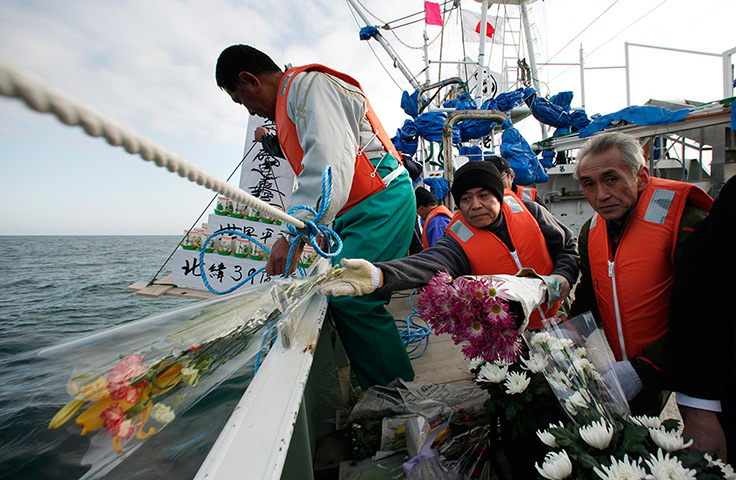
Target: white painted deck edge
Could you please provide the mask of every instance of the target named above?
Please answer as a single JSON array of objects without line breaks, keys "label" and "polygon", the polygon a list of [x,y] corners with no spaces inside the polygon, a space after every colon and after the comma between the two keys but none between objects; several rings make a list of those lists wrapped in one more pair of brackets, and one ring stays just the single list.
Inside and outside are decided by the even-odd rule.
[{"label": "white painted deck edge", "polygon": [[213,479],[228,480],[233,478],[258,480],[279,479],[285,462],[295,423],[301,404],[306,383],[312,364],[314,351],[324,319],[327,306],[326,296],[315,295],[305,312],[296,332],[294,347],[287,350],[277,341],[235,409],[196,475],[194,480]]}]

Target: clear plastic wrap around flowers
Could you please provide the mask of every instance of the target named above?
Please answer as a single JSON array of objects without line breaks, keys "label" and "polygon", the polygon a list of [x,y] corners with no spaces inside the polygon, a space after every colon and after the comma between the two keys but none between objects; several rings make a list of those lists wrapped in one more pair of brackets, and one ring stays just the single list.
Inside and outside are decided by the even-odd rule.
[{"label": "clear plastic wrap around flowers", "polygon": [[324,275],[319,275],[298,281],[278,279],[242,292],[203,302],[120,326],[43,350],[37,355],[71,369],[67,391],[73,399],[52,418],[48,428],[59,429],[59,435],[90,435],[90,446],[80,464],[92,466],[82,478],[94,478],[105,474],[140,447],[148,438],[161,430],[245,365],[253,365],[268,349],[278,320],[298,314],[311,299]]},{"label": "clear plastic wrap around flowers", "polygon": [[526,332],[524,336],[530,350],[543,358],[545,363],[544,374],[550,386],[570,419],[578,425],[584,425],[602,418],[612,425],[617,425],[616,417],[629,418],[629,408],[619,383],[615,376],[606,384],[599,372],[601,368],[613,362],[614,358],[603,333],[597,326],[590,312],[573,318],[559,325],[552,325],[540,332]]}]

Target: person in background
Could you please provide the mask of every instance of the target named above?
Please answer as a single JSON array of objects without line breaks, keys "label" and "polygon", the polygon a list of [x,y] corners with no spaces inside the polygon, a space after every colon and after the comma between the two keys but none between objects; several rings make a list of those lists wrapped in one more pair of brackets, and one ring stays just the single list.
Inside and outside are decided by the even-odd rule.
[{"label": "person in background", "polygon": [[533,202],[524,202],[508,190],[504,189],[500,174],[492,162],[467,162],[456,173],[450,192],[461,211],[455,213],[443,236],[431,247],[415,255],[396,260],[374,264],[364,259],[347,259],[342,262],[345,268],[337,278],[323,285],[321,293],[335,295],[362,295],[374,292],[388,292],[426,285],[438,272],[446,270],[453,278],[465,275],[515,274],[522,268],[532,268],[543,277],[548,291],[547,302],[530,316],[528,328],[543,328],[543,318],[554,317],[561,300],[567,296],[578,275],[578,259],[576,239],[571,231],[561,224],[545,209]]},{"label": "person in background", "polygon": [[437,200],[430,191],[422,187],[416,187],[415,192],[417,207],[417,213],[422,221],[422,245],[424,250],[433,245],[444,235],[445,229],[450,222],[453,214],[448,208],[443,205],[438,205]]},{"label": "person in background", "polygon": [[725,462],[729,452],[732,459],[736,450],[736,358],[735,354],[736,334],[736,307],[732,277],[736,265],[736,175],[726,183],[713,203],[710,213],[692,233],[685,243],[675,268],[670,307],[668,340],[665,349],[666,364],[669,368],[677,401],[684,423],[684,435],[693,439],[693,448],[703,451],[714,451]]},{"label": "person in background", "polygon": [[545,206],[539,196],[536,188],[519,186],[514,183],[515,173],[508,161],[504,158],[498,155],[490,155],[485,157],[485,161],[489,161],[493,163],[499,171],[504,184],[504,187],[510,190],[523,200],[528,201],[534,201],[540,205]]},{"label": "person in background", "polygon": [[[317,64],[281,70],[268,55],[248,45],[232,45],[221,53],[216,66],[216,82],[234,102],[247,108],[249,113],[275,122],[278,144],[297,176],[298,186],[292,193],[287,210],[299,204],[315,208],[326,199],[321,198],[322,173],[325,166],[330,165],[332,173],[331,199],[320,224],[331,224],[343,241],[343,249],[336,261],[344,257],[364,256],[372,261],[387,261],[404,256],[408,250],[416,217],[414,194],[409,177],[394,147],[356,80],[347,75]],[[393,317],[386,309],[391,294],[376,293],[365,297],[331,299],[329,309],[360,385],[365,389],[373,385],[386,385],[397,377],[413,381],[413,370]],[[286,229],[273,244],[265,271],[272,276],[285,273],[290,247],[289,233]],[[294,215],[303,220],[309,212],[299,209]],[[291,269],[295,268],[297,261],[291,261]],[[297,259],[303,245],[296,250]]]},{"label": "person in background", "polygon": [[581,279],[575,291],[571,312],[572,317],[590,310],[603,328],[616,360],[604,373],[604,377],[617,376],[634,414],[658,415],[669,394],[662,389],[667,378],[663,363],[663,338],[666,334],[674,270],[682,245],[692,231],[706,216],[712,201],[706,193],[695,185],[651,177],[645,164],[641,146],[635,138],[618,132],[595,135],[578,151],[576,173],[585,197],[596,213],[582,226],[579,242]]}]

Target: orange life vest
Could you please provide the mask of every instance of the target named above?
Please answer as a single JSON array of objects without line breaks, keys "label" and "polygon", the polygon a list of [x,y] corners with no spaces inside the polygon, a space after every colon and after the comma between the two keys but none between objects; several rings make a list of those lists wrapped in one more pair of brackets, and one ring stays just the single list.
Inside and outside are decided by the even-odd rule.
[{"label": "orange life vest", "polygon": [[[478,229],[468,224],[459,210],[446,229],[447,233],[460,243],[470,263],[472,275],[515,274],[522,268],[533,268],[539,275],[550,275],[555,267],[547,247],[546,241],[536,220],[523,203],[511,190],[504,190],[504,201],[501,207],[515,252],[511,252],[501,239],[486,229]],[[538,329],[544,327],[542,318],[553,318],[562,302],[555,302],[548,311],[549,306],[545,301],[530,317],[527,328]]]},{"label": "orange life vest", "polygon": [[691,184],[652,177],[640,195],[633,212],[621,236],[614,257],[612,253],[607,224],[597,213],[592,217],[589,234],[588,249],[592,281],[606,337],[618,361],[630,359],[667,332],[671,288],[673,283],[673,265],[679,225],[687,201],[708,212],[713,201],[703,190]]},{"label": "orange life vest", "polygon": [[530,201],[535,201],[538,193],[537,189],[532,187],[525,187],[517,185],[517,190],[515,194],[523,200]]},{"label": "orange life vest", "polygon": [[426,228],[434,217],[441,214],[442,215],[446,215],[450,220],[453,216],[452,212],[446,207],[443,205],[439,205],[432,209],[424,222],[424,228],[422,232],[422,238],[423,248],[426,249],[430,247],[428,240],[426,236]]},{"label": "orange life vest", "polygon": [[[354,79],[347,75],[318,64],[313,64],[304,66],[291,68],[285,73],[280,82],[276,105],[275,117],[278,140],[286,157],[297,176],[303,171],[302,163],[304,152],[299,142],[296,126],[287,114],[287,104],[288,92],[293,80],[298,73],[316,71],[326,73],[362,90],[359,83]],[[338,213],[339,216],[366,198],[382,190],[386,187],[380,176],[375,173],[375,168],[362,150],[356,151],[355,171],[347,202]],[[401,158],[364,95],[367,109],[366,116],[374,132],[383,145],[385,149],[401,163]]]}]

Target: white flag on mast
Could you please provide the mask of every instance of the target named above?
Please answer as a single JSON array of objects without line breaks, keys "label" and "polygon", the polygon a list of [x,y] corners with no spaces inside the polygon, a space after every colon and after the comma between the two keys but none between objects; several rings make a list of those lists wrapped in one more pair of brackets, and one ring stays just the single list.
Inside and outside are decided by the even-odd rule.
[{"label": "white flag on mast", "polygon": [[[480,43],[481,21],[481,14],[463,9],[462,14],[462,21],[463,37],[465,41]],[[487,16],[487,19],[485,31],[486,37],[494,43],[503,44],[503,17],[495,16]],[[497,26],[499,30],[496,30]]]}]

